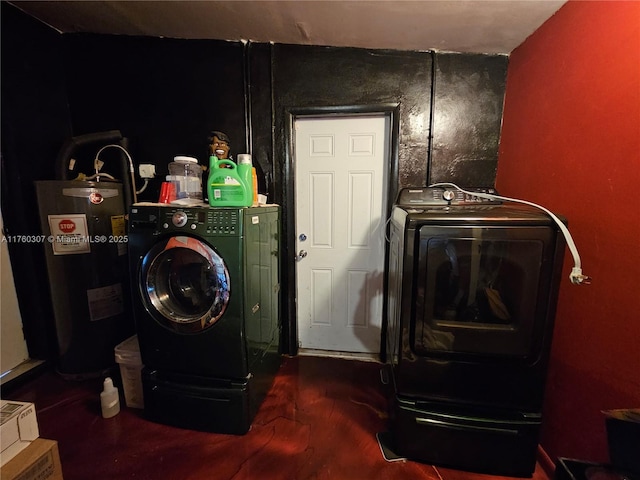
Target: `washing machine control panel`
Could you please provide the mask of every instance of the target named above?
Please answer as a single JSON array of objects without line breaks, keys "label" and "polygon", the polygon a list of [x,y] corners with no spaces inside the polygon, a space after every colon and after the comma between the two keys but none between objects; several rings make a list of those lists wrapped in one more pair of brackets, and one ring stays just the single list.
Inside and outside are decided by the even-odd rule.
[{"label": "washing machine control panel", "polygon": [[131,211],[130,224],[133,229],[152,229],[160,233],[168,231],[180,231],[203,235],[240,235],[242,228],[242,220],[241,209],[229,208],[190,208],[167,206],[152,208],[146,206],[137,208],[134,206]]},{"label": "washing machine control panel", "polygon": [[482,205],[497,205],[503,203],[497,199],[491,199],[476,195],[473,193],[483,194],[498,195],[494,188],[474,188],[464,191],[451,187],[411,187],[402,189],[398,195],[396,203],[398,205],[409,207],[427,207]]}]

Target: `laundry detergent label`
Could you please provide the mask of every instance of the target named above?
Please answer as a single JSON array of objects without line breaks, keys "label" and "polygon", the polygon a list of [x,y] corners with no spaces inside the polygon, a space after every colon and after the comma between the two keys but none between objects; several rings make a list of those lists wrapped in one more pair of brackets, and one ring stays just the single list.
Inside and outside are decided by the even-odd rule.
[{"label": "laundry detergent label", "polygon": [[242,184],[237,179],[232,176],[228,175],[224,176],[217,176],[212,178],[211,183],[211,184],[215,186],[227,185],[238,186]]},{"label": "laundry detergent label", "polygon": [[54,255],[60,255],[81,254],[90,253],[90,242],[86,241],[88,237],[88,232],[87,219],[85,214],[65,214],[63,215],[48,215],[48,221],[51,234],[48,238],[49,242],[52,246]]},{"label": "laundry detergent label", "polygon": [[91,321],[97,321],[109,318],[124,313],[124,307],[123,290],[120,282],[109,286],[87,290],[87,296],[90,318]]},{"label": "laundry detergent label", "polygon": [[244,191],[240,185],[230,185],[226,186],[222,186],[213,188],[213,193],[214,199],[218,200],[241,201],[244,197]]}]

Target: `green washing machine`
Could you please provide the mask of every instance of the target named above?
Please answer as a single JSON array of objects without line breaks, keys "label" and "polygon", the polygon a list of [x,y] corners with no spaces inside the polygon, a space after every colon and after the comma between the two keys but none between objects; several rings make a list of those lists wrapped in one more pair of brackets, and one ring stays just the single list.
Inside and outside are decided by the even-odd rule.
[{"label": "green washing machine", "polygon": [[224,207],[186,207],[171,205],[141,204],[132,206],[130,212],[129,254],[134,313],[142,360],[145,413],[150,420],[181,427],[220,433],[244,434],[248,431],[255,413],[265,396],[280,365],[280,208],[276,206],[248,208]]}]

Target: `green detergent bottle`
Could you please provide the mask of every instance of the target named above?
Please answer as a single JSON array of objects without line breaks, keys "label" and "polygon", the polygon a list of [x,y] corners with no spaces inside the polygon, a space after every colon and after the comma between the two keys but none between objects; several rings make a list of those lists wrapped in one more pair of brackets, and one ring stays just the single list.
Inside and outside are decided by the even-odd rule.
[{"label": "green detergent bottle", "polygon": [[251,155],[247,154],[240,154],[238,157],[238,165],[229,159],[219,159],[213,155],[210,158],[210,165],[207,188],[208,198],[209,204],[214,207],[219,207],[230,206],[236,207],[251,206],[253,201],[252,166]]}]

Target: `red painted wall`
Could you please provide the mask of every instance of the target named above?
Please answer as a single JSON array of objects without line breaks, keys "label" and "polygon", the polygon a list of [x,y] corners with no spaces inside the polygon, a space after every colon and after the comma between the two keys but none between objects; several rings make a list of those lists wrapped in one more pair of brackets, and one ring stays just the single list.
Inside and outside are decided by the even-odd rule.
[{"label": "red painted wall", "polygon": [[541,444],[552,459],[562,456],[594,461],[608,461],[605,423],[601,409],[640,407],[640,1],[570,1],[510,55],[496,187],[501,194],[534,201],[566,216],[582,259],[584,273],[593,277],[592,286],[573,286],[567,277],[574,262],[567,250],[556,321],[546,396]]}]

